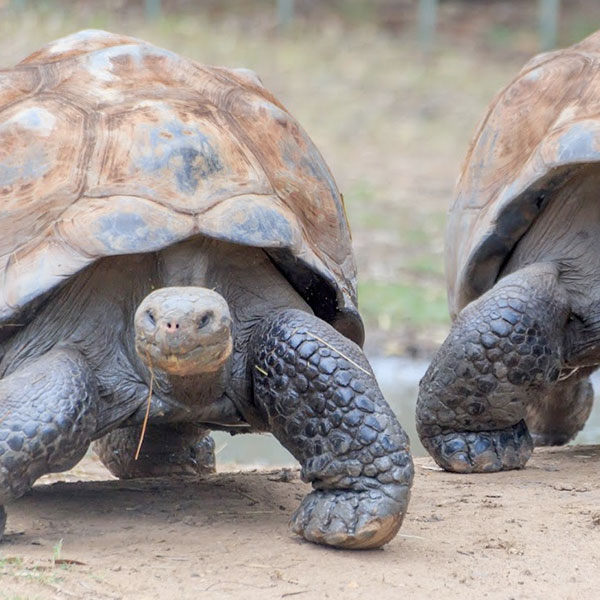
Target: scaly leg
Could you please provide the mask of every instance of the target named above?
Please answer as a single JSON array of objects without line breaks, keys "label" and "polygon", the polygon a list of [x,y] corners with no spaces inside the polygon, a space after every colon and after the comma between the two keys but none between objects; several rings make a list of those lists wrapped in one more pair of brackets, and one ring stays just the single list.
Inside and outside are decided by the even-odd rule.
[{"label": "scaly leg", "polygon": [[535,446],[549,446],[564,445],[573,439],[583,428],[592,409],[594,396],[592,386],[588,376],[590,369],[585,369],[583,373],[575,373],[565,380],[557,383],[548,393],[541,396],[538,401],[527,406],[526,422],[532,436]]},{"label": "scaly leg", "polygon": [[94,443],[93,447],[103,463],[113,475],[122,479],[145,477],[174,476],[199,476],[215,472],[214,442],[207,429],[192,424],[184,423],[167,425],[149,425],[146,430],[139,457],[135,461],[135,456],[141,433],[141,426],[135,426],[114,430]]},{"label": "scaly leg", "polygon": [[83,457],[95,432],[98,397],[96,380],[87,363],[77,351],[64,349],[52,351],[27,363],[0,381],[0,526],[1,535],[4,523],[2,505],[23,495],[41,475],[51,472],[59,472],[71,468]]},{"label": "scaly leg", "polygon": [[413,472],[408,439],[382,395],[362,350],[322,320],[299,310],[286,310],[258,325],[253,335],[249,359],[254,385],[254,401],[277,438],[302,464],[302,479],[313,484],[314,490],[304,498],[292,518],[293,531],[313,542],[346,548],[374,548],[391,541],[400,527],[408,504]]},{"label": "scaly leg", "polygon": [[533,444],[525,422],[527,404],[539,404],[541,396],[550,393],[561,372],[562,342],[569,311],[566,295],[559,285],[555,269],[550,265],[533,265],[500,280],[489,292],[467,306],[460,314],[421,382],[417,407],[417,429],[423,444],[440,466],[447,470],[466,473],[522,468],[531,455]]}]

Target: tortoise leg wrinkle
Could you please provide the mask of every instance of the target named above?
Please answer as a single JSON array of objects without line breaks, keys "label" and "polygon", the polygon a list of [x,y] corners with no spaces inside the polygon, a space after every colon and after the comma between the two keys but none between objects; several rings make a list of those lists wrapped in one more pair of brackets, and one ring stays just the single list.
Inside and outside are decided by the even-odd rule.
[{"label": "tortoise leg wrinkle", "polygon": [[588,377],[589,368],[582,375],[575,373],[563,381],[558,382],[555,387],[539,398],[538,402],[528,405],[527,410],[526,422],[530,431],[535,446],[554,446],[567,444],[582,430],[592,409],[594,395],[592,385]]},{"label": "tortoise leg wrinkle", "polygon": [[115,430],[94,443],[93,447],[103,463],[113,475],[122,479],[169,476],[194,477],[215,473],[215,448],[214,441],[207,430],[197,425],[186,423],[167,425],[149,425],[146,430],[138,459],[134,460],[141,434],[141,426],[134,426]]},{"label": "tortoise leg wrinkle", "polygon": [[530,267],[502,279],[487,293],[464,308],[456,320],[447,339],[438,352],[421,382],[417,406],[417,431],[424,446],[443,469],[461,473],[484,472],[523,468],[533,451],[533,443],[525,421],[528,404],[539,404],[540,398],[551,391],[561,372],[561,346],[564,327],[569,315],[565,294],[561,290],[552,270],[544,267]]},{"label": "tortoise leg wrinkle", "polygon": [[96,409],[99,401],[95,379],[86,362],[78,352],[69,350],[55,350],[37,359],[31,361],[0,381],[0,525],[0,535],[3,529],[4,513],[1,506],[23,495],[42,474],[63,471],[73,467],[85,454],[96,428]]},{"label": "tortoise leg wrinkle", "polygon": [[258,325],[252,337],[249,365],[253,377],[255,402],[276,437],[302,464],[302,480],[312,483],[314,490],[304,498],[292,518],[292,530],[309,541],[344,548],[363,549],[379,547],[392,539],[400,527],[408,504],[413,471],[408,439],[382,395],[369,365],[360,348],[320,319],[299,310],[286,310]]}]

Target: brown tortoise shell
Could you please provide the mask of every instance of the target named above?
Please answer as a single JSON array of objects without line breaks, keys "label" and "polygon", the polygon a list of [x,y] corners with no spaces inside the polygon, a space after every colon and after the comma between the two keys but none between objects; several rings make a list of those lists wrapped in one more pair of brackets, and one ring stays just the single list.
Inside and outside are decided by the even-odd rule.
[{"label": "brown tortoise shell", "polygon": [[[343,200],[321,155],[296,121],[250,71],[208,67],[133,38],[91,29],[60,39],[35,52],[12,69],[0,71],[0,274],[0,323],[27,317],[28,308],[47,292],[102,256],[155,251],[197,234],[264,249],[318,315],[361,344],[364,330],[356,307],[356,270]],[[10,334],[11,327],[0,327],[0,340]]]},{"label": "brown tortoise shell", "polygon": [[494,99],[471,144],[458,185],[454,203],[450,210],[446,236],[446,272],[450,312],[453,318],[469,303],[494,285],[504,263],[517,242],[531,225],[557,188],[563,185],[583,167],[600,161],[600,31],[569,48],[539,55],[527,63],[515,79]]}]

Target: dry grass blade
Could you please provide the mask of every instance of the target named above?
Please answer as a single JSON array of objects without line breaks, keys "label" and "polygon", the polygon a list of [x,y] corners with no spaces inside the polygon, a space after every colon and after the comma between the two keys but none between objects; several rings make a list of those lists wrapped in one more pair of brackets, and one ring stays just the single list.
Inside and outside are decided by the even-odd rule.
[{"label": "dry grass blade", "polygon": [[148,366],[150,371],[150,381],[149,390],[146,409],[139,442],[136,451],[135,455],[134,460],[138,460],[142,445],[149,417],[153,387],[154,379],[154,375],[149,355],[147,355]]},{"label": "dry grass blade", "polygon": [[257,365],[255,365],[256,370],[258,371],[265,376],[269,376],[268,375],[267,371],[266,371]]},{"label": "dry grass blade", "polygon": [[372,375],[371,373],[361,366],[338,349],[324,340],[322,338],[311,332],[306,333],[311,336],[315,339],[327,346],[329,348],[333,350],[337,353],[343,358],[357,368],[366,374],[371,377]]},{"label": "dry grass blade", "polygon": [[241,496],[244,497],[252,502],[252,504],[259,504],[259,501],[248,494],[238,489],[233,490]]},{"label": "dry grass blade", "polygon": [[8,410],[3,413],[5,414],[0,415],[0,425],[12,412],[12,410]]},{"label": "dry grass blade", "polygon": [[[374,376],[370,372],[361,366],[337,348],[323,339],[317,335],[311,332],[307,331],[305,334],[320,342],[326,346],[330,349],[334,351],[347,361],[370,377]],[[256,370],[267,377],[268,373],[266,371],[257,365],[255,365]],[[295,332],[298,330],[294,330],[294,334]]]}]

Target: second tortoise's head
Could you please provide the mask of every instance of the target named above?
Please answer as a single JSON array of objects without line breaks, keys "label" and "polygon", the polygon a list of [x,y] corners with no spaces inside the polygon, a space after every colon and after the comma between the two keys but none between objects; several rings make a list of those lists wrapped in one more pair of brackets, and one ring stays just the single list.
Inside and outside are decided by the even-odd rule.
[{"label": "second tortoise's head", "polygon": [[209,289],[198,287],[169,287],[155,290],[143,300],[137,309],[134,320],[136,351],[145,362],[170,374],[182,376],[213,372],[219,369],[231,355],[233,345],[232,338],[232,320],[227,302],[221,295]]}]

